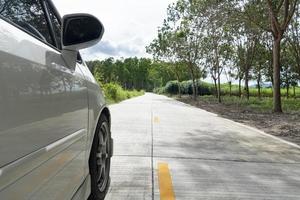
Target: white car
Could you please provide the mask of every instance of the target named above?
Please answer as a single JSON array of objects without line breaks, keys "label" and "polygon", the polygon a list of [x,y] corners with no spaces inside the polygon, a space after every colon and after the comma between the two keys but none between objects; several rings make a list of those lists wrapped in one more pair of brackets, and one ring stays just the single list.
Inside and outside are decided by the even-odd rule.
[{"label": "white car", "polygon": [[23,199],[46,200],[55,199],[59,200],[70,199],[104,199],[110,183],[110,162],[113,151],[113,142],[110,131],[110,114],[99,86],[79,54],[79,50],[93,45],[99,42],[102,37],[104,29],[100,21],[89,14],[80,14],[66,15],[61,19],[53,4],[50,0],[0,0],[0,200],[16,200]]}]

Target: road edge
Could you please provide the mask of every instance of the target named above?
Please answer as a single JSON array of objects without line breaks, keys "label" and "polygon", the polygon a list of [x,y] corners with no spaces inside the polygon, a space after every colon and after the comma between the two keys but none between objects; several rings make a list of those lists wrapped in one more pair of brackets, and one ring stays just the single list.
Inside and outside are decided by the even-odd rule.
[{"label": "road edge", "polygon": [[181,103],[206,112],[216,117],[219,117],[226,121],[228,121],[235,124],[245,128],[247,128],[253,131],[255,131],[262,135],[269,137],[282,142],[289,145],[294,147],[298,149],[300,149],[300,147],[299,145],[289,141],[283,139],[273,135],[267,133],[254,127],[238,122],[235,121],[231,119],[226,118],[218,114],[211,112],[208,111],[198,107],[182,102],[177,100],[173,98],[167,97],[173,100]]}]

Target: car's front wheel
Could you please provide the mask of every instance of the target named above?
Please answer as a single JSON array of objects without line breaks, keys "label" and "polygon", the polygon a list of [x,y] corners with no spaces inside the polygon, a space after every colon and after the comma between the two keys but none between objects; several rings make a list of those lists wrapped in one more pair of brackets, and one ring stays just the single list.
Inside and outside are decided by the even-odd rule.
[{"label": "car's front wheel", "polygon": [[112,150],[111,136],[109,122],[106,116],[102,115],[100,118],[93,141],[91,152],[89,160],[89,166],[91,178],[91,192],[89,200],[103,200],[108,190],[110,182],[110,178],[109,173],[110,173],[111,153],[112,155],[111,148]]}]

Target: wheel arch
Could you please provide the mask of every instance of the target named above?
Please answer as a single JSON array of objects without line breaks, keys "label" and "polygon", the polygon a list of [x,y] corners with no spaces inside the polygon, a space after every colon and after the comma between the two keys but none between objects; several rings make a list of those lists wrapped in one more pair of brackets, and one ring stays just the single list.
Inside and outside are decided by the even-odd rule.
[{"label": "wheel arch", "polygon": [[90,126],[88,144],[88,159],[89,159],[92,146],[93,141],[96,133],[97,132],[97,128],[99,125],[101,117],[103,114],[108,120],[109,124],[109,128],[111,128],[111,115],[109,110],[107,106],[103,106],[98,113],[97,117],[96,115],[95,118],[94,123],[91,123]]},{"label": "wheel arch", "polygon": [[100,113],[97,124],[99,123],[100,118],[102,115],[106,116],[106,117],[108,120],[110,128],[111,128],[111,115],[109,109],[106,107],[104,107]]}]

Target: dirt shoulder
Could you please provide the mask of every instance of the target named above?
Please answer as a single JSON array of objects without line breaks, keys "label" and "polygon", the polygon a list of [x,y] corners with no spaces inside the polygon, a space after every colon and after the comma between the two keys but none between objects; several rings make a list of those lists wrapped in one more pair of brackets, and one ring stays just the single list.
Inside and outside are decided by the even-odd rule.
[{"label": "dirt shoulder", "polygon": [[214,101],[207,101],[207,99],[202,100],[200,96],[197,101],[192,100],[190,96],[184,96],[176,99],[180,101],[200,108],[205,110],[219,115],[225,118],[231,119],[238,122],[255,127],[269,134],[279,137],[283,139],[300,145],[300,112],[289,113],[279,114],[275,114],[271,112],[264,112],[251,109],[247,108],[248,107],[226,104],[220,104]]}]

